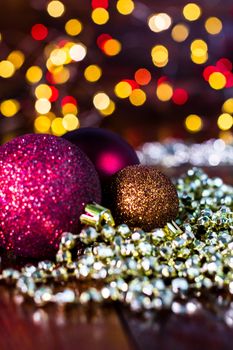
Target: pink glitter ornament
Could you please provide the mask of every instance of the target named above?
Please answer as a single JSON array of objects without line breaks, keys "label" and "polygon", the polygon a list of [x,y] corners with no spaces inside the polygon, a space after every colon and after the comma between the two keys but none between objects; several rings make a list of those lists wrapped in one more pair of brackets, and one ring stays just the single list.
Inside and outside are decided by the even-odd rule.
[{"label": "pink glitter ornament", "polygon": [[100,202],[101,192],[98,176],[92,164],[85,154],[77,147],[65,140],[54,136],[29,134],[16,138],[0,147],[0,242],[1,246],[11,251],[18,256],[39,258],[50,257],[55,253],[61,233],[65,231],[77,232],[79,225],[79,218],[85,205],[90,202]]}]

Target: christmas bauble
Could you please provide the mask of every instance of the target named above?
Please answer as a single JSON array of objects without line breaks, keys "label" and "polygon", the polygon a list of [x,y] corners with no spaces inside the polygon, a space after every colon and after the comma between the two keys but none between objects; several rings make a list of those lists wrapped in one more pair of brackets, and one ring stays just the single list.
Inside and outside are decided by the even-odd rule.
[{"label": "christmas bauble", "polygon": [[114,174],[118,171],[129,165],[139,164],[139,160],[136,153],[132,147],[122,138],[118,135],[110,131],[104,129],[94,128],[82,128],[68,133],[62,136],[82,149],[88,156],[93,163],[99,175],[101,181],[104,183]]},{"label": "christmas bauble", "polygon": [[98,176],[91,162],[81,150],[65,140],[54,136],[30,134],[16,138],[0,147],[0,242],[2,246],[19,256],[40,258],[52,256],[55,252],[61,233],[65,231],[77,232],[79,224],[79,218],[87,202],[100,201],[100,185]]},{"label": "christmas bauble", "polygon": [[132,227],[139,227],[145,230],[151,230],[157,227],[163,227],[166,223],[175,218],[178,212],[178,198],[176,190],[169,178],[161,172],[153,167],[149,166],[136,165],[134,166],[128,166],[113,176],[108,191],[108,207],[112,210],[114,217],[118,223],[125,223]]}]

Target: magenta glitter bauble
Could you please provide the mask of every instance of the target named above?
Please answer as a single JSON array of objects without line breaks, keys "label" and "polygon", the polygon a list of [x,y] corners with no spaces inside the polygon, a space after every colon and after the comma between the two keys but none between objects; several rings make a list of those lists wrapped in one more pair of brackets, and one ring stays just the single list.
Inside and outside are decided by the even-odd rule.
[{"label": "magenta glitter bauble", "polygon": [[50,257],[55,253],[61,233],[65,231],[77,232],[79,225],[79,218],[85,205],[90,202],[100,202],[101,193],[99,179],[93,165],[84,153],[77,147],[65,140],[54,136],[30,134],[16,138],[0,147],[0,242],[1,246],[11,251],[18,256],[39,258]]},{"label": "magenta glitter bauble", "polygon": [[139,164],[139,160],[135,151],[123,138],[116,134],[110,131],[104,129],[96,128],[83,128],[67,133],[63,137],[76,145],[84,151],[93,163],[99,175],[100,179],[103,185],[114,174],[127,166],[132,165]]}]

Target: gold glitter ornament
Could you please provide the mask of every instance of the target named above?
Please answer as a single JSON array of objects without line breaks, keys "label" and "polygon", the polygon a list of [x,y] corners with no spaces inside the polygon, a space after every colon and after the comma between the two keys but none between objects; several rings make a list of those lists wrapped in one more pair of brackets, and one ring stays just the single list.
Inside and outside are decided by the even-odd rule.
[{"label": "gold glitter ornament", "polygon": [[176,218],[179,204],[178,197],[175,187],[167,176],[152,166],[134,165],[123,169],[114,175],[107,190],[107,195],[108,207],[112,210],[114,218],[120,223],[124,222],[131,227],[139,227],[147,231],[158,227],[162,227],[168,222]]}]

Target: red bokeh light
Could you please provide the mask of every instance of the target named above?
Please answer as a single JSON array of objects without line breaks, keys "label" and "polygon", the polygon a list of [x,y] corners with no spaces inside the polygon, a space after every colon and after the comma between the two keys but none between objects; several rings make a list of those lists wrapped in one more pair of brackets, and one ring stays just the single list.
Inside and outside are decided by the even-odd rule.
[{"label": "red bokeh light", "polygon": [[149,84],[149,83],[151,80],[151,74],[148,70],[144,68],[142,68],[138,69],[135,73],[135,79],[137,83],[141,85],[145,85]]},{"label": "red bokeh light", "polygon": [[208,66],[204,69],[203,74],[203,76],[206,81],[208,81],[211,74],[217,71],[220,71],[214,66]]},{"label": "red bokeh light", "polygon": [[92,7],[93,9],[98,8],[103,8],[107,9],[109,4],[108,5],[108,0],[92,0]]},{"label": "red bokeh light", "polygon": [[77,102],[75,98],[72,96],[66,96],[62,99],[61,104],[63,106],[68,103],[70,103],[76,106],[77,106]]},{"label": "red bokeh light", "polygon": [[226,83],[225,87],[228,88],[233,87],[233,73],[228,71],[224,72],[223,73],[226,79]]},{"label": "red bokeh light", "polygon": [[97,43],[98,47],[102,50],[104,49],[104,46],[107,40],[112,39],[112,37],[108,34],[104,33],[100,35],[99,35],[97,39]]},{"label": "red bokeh light", "polygon": [[126,82],[131,85],[132,90],[140,88],[139,87],[139,86],[135,80],[125,79],[121,80],[125,82]]},{"label": "red bokeh light", "polygon": [[159,85],[166,82],[168,83],[169,81],[167,76],[164,76],[160,77],[157,81],[157,85]]},{"label": "red bokeh light", "polygon": [[227,71],[231,71],[232,69],[232,64],[230,60],[226,58],[222,58],[218,60],[216,64],[217,69],[218,68],[223,72]]},{"label": "red bokeh light", "polygon": [[38,40],[38,41],[43,40],[47,37],[48,33],[48,31],[47,27],[42,24],[35,24],[31,29],[31,34],[33,38],[33,39]]},{"label": "red bokeh light", "polygon": [[182,105],[186,103],[188,99],[188,94],[186,90],[181,88],[176,88],[178,89],[174,89],[173,92],[172,100],[175,104],[180,105]]},{"label": "red bokeh light", "polygon": [[50,102],[53,102],[57,100],[59,96],[59,93],[57,88],[53,86],[50,86],[50,88],[52,92],[52,94],[50,98],[49,99]]}]

